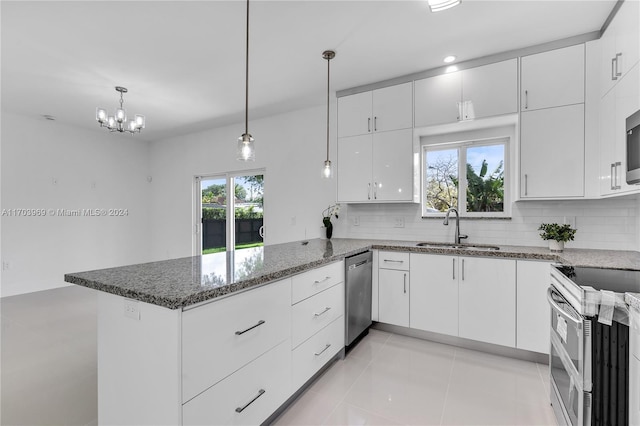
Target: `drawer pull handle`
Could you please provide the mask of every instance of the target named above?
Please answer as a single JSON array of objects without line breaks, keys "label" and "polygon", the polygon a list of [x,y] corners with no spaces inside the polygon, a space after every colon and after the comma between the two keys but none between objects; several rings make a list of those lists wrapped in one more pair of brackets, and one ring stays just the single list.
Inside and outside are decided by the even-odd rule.
[{"label": "drawer pull handle", "polygon": [[319,281],[317,280],[314,281],[314,284],[319,284],[327,281],[331,279],[331,278],[332,277],[328,276],[326,277],[322,280]]},{"label": "drawer pull handle", "polygon": [[264,389],[260,389],[258,392],[258,394],[254,397],[247,403],[243,406],[242,407],[238,407],[234,410],[238,413],[240,413],[243,411],[266,392]]},{"label": "drawer pull handle", "polygon": [[316,352],[315,355],[315,356],[319,356],[327,350],[332,345],[330,344],[326,344],[326,345],[320,352]]},{"label": "drawer pull handle", "polygon": [[264,324],[265,322],[264,320],[260,320],[258,323],[242,331],[237,331],[236,330],[235,335],[241,335],[259,326]]},{"label": "drawer pull handle", "polygon": [[404,261],[402,260],[397,260],[385,259],[382,261],[386,262],[397,263],[404,263]]},{"label": "drawer pull handle", "polygon": [[330,307],[326,307],[322,312],[318,313],[314,313],[314,316],[317,317],[318,317],[324,314],[330,310],[331,309]]}]

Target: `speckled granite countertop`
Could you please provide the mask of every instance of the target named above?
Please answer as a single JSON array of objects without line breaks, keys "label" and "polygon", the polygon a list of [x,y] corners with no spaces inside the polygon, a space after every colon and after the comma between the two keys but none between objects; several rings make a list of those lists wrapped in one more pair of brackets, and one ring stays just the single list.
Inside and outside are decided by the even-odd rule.
[{"label": "speckled granite countertop", "polygon": [[293,275],[371,249],[439,254],[445,254],[554,261],[579,266],[640,270],[640,253],[627,251],[568,249],[558,254],[550,253],[546,247],[515,246],[501,246],[499,251],[490,251],[467,249],[433,248],[417,247],[415,241],[392,241],[353,239],[339,239],[325,240],[315,239],[305,244],[301,241],[242,250],[233,253],[221,253],[162,261],[91,271],[65,274],[65,281],[75,284],[173,309],[177,309]]}]

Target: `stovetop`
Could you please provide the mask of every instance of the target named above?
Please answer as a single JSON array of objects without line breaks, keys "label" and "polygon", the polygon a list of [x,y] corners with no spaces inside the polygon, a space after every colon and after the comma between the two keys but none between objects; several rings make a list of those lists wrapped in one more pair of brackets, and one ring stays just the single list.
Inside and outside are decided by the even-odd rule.
[{"label": "stovetop", "polygon": [[588,267],[577,267],[562,265],[552,265],[566,277],[577,285],[593,287],[596,290],[607,290],[619,293],[631,292],[640,293],[640,271],[634,271],[618,269],[607,269]]}]

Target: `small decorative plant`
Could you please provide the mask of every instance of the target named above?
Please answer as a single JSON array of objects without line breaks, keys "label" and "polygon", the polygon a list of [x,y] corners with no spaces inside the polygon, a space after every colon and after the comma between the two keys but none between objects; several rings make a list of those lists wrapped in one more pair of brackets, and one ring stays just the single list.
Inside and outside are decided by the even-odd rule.
[{"label": "small decorative plant", "polygon": [[539,234],[542,239],[549,241],[549,247],[551,251],[558,252],[562,252],[564,248],[564,242],[573,241],[577,229],[573,229],[570,225],[553,223],[548,224],[542,223],[538,229],[541,233]]},{"label": "small decorative plant", "polygon": [[337,220],[339,218],[338,214],[340,210],[340,204],[334,204],[325,209],[322,214],[323,218],[322,220],[324,225],[326,229],[326,239],[330,239],[332,235],[333,226],[331,222],[331,216],[335,216]]}]

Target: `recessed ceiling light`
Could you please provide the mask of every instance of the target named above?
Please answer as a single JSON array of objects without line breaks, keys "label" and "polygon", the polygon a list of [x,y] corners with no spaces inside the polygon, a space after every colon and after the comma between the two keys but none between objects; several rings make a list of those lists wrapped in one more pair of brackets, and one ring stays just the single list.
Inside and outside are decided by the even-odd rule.
[{"label": "recessed ceiling light", "polygon": [[452,66],[448,66],[445,71],[447,73],[458,71],[458,67],[455,65],[450,65]]},{"label": "recessed ceiling light", "polygon": [[450,63],[456,60],[457,58],[457,57],[453,55],[448,55],[450,56],[446,56],[443,61],[446,63]]},{"label": "recessed ceiling light", "polygon": [[431,12],[437,12],[445,10],[451,8],[460,4],[462,0],[428,0],[428,2]]}]

